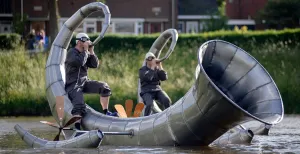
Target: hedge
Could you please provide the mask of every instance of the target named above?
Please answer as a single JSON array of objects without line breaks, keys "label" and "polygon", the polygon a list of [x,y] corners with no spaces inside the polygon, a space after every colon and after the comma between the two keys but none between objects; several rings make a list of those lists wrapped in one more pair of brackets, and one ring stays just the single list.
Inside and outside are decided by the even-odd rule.
[{"label": "hedge", "polygon": [[[213,39],[219,39],[227,41],[235,44],[239,46],[243,46],[247,48],[249,41],[257,45],[261,45],[267,42],[272,42],[289,41],[290,44],[294,44],[296,40],[300,40],[300,29],[286,29],[277,31],[277,30],[251,31],[241,32],[243,31],[221,31],[209,32],[193,34],[179,34],[177,45],[182,46],[195,46],[193,45],[200,46],[204,42]],[[145,48],[150,48],[154,41],[160,34],[156,34],[132,35],[124,35],[108,34],[96,45],[96,49],[97,49],[101,52],[109,50],[110,51],[117,51],[126,48],[131,49],[135,49],[140,47]],[[21,36],[17,34],[0,34],[0,49],[13,49],[20,45]],[[95,40],[98,36],[98,34],[89,34],[91,40]],[[74,34],[70,46],[72,48],[75,44],[75,33]]]},{"label": "hedge", "polygon": [[13,33],[11,34],[0,34],[0,48],[1,50],[5,50],[14,49],[20,45],[21,41],[21,36],[18,34]]},{"label": "hedge", "polygon": [[[249,42],[258,45],[262,45],[267,42],[273,42],[288,41],[290,45],[295,44],[297,40],[300,40],[300,29],[287,29],[278,31],[276,30],[254,31],[249,31],[245,32],[239,31],[223,31],[209,32],[194,34],[179,34],[177,45],[180,46],[199,46],[203,43],[209,40],[215,39],[219,39],[230,42],[234,44],[240,46],[244,46],[247,50],[249,47]],[[105,35],[104,39],[103,39],[97,44],[96,48],[101,52],[109,50],[110,51],[117,51],[125,48],[132,49],[136,49],[140,47],[145,48],[150,48],[153,43],[160,34],[149,34],[147,35],[140,35],[136,36],[130,35]],[[89,34],[91,40],[95,40],[98,35],[96,34]],[[75,46],[75,34],[71,42],[70,47]]]}]

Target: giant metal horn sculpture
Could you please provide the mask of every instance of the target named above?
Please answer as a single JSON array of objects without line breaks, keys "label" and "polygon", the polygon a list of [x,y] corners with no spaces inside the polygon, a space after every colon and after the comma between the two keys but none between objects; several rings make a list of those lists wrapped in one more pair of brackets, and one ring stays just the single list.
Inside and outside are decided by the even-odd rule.
[{"label": "giant metal horn sculpture", "polygon": [[[87,109],[87,114],[83,117],[82,122],[84,129],[89,130],[99,129],[108,132],[112,131],[117,132],[124,132],[133,131],[135,136],[108,136],[103,139],[103,144],[118,145],[155,145],[159,146],[176,145],[208,145],[222,135],[231,128],[241,123],[254,119],[270,125],[278,123],[283,119],[283,106],[281,97],[275,83],[267,72],[255,59],[240,48],[227,42],[217,40],[213,40],[205,43],[200,47],[197,56],[199,68],[195,79],[195,83],[183,97],[167,109],[161,112],[147,117],[131,118],[126,119],[107,116],[96,111],[89,107]],[[67,48],[70,42],[73,31],[82,21],[87,15],[102,8],[106,8],[105,16],[109,16],[108,8],[100,3],[92,3],[83,7],[68,20],[60,31],[52,46],[46,68],[47,92],[47,96],[53,116],[58,120],[54,109],[56,96],[64,96],[65,106],[65,119],[70,119],[72,105],[64,89],[64,62]]]},{"label": "giant metal horn sculpture", "polygon": [[198,54],[198,61],[199,69],[197,72],[195,83],[186,94],[169,108],[159,113],[146,117],[122,119],[110,117],[100,114],[91,109],[87,116],[83,120],[85,128],[89,130],[96,129],[100,129],[104,131],[125,131],[134,130],[135,134],[132,138],[124,136],[110,136],[102,141],[105,143],[115,145],[208,145],[219,137],[231,128],[241,123],[254,119],[270,125],[275,124],[281,121],[283,117],[283,106],[281,97],[275,83],[267,72],[255,59],[240,48],[227,42],[218,40],[215,40],[204,43],[199,49]]}]

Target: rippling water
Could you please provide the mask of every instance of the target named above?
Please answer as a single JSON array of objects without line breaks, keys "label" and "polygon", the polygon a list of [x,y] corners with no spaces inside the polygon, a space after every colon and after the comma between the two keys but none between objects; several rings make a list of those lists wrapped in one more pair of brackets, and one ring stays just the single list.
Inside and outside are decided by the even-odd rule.
[{"label": "rippling water", "polygon": [[281,123],[271,128],[270,135],[268,136],[255,136],[250,144],[244,145],[228,145],[221,147],[217,146],[203,147],[158,147],[154,146],[152,147],[145,147],[139,146],[135,147],[131,146],[102,146],[98,149],[36,149],[28,148],[27,146],[16,133],[13,128],[15,124],[20,124],[24,129],[29,130],[32,134],[45,139],[52,140],[56,134],[57,130],[46,125],[39,123],[40,120],[55,121],[50,117],[34,117],[29,118],[25,117],[13,118],[0,118],[0,153],[58,153],[62,154],[67,153],[82,153],[87,154],[91,153],[112,154],[140,154],[149,153],[176,154],[205,153],[209,153],[213,154],[220,153],[224,154],[235,153],[300,153],[300,115],[286,115]]}]

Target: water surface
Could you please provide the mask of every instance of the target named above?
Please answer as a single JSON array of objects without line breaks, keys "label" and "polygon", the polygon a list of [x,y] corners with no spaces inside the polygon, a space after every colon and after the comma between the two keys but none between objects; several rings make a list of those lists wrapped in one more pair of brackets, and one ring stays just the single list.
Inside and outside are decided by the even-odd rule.
[{"label": "water surface", "polygon": [[197,147],[158,147],[154,146],[150,147],[134,146],[100,146],[99,148],[91,149],[37,149],[29,148],[16,133],[13,127],[17,124],[21,125],[25,129],[30,131],[34,135],[49,140],[53,140],[58,130],[49,126],[40,123],[41,120],[54,121],[53,117],[24,117],[0,118],[0,153],[53,153],[68,154],[66,153],[83,154],[97,153],[102,154],[144,154],[148,153],[167,154],[181,154],[202,153],[215,154],[220,153],[221,154],[241,153],[300,153],[300,115],[285,115],[283,121],[271,128],[269,136],[255,136],[250,144],[242,145],[233,144],[220,147],[221,146]]}]

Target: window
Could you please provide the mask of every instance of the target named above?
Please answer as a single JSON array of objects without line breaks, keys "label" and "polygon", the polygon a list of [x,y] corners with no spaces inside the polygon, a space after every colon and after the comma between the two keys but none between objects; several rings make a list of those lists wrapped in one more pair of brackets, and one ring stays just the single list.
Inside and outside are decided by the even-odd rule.
[{"label": "window", "polygon": [[200,32],[203,31],[206,25],[207,24],[203,21],[201,23],[200,21],[200,26],[199,29],[200,27]]},{"label": "window", "polygon": [[83,31],[86,33],[96,33],[96,18],[95,20],[91,19],[87,21],[84,21],[83,26]]},{"label": "window", "polygon": [[86,33],[95,33],[96,29],[95,31],[95,28],[91,27],[88,27],[86,30]]},{"label": "window", "polygon": [[118,33],[130,34],[134,34],[135,33],[135,29],[134,24],[133,22],[120,22],[118,23],[119,22],[115,23],[115,32]]},{"label": "window", "polygon": [[10,21],[0,21],[0,33],[11,33],[12,31],[12,25]]},{"label": "window", "polygon": [[137,31],[138,34],[143,34],[143,23],[142,22],[138,22],[137,27],[138,30]]},{"label": "window", "polygon": [[[78,33],[82,32],[89,33],[96,33],[97,28],[96,19],[88,19],[88,21],[83,21],[83,23],[78,26],[74,31],[74,32]],[[68,19],[60,19],[60,29],[63,25],[67,20]]]},{"label": "window", "polygon": [[183,21],[179,21],[177,27],[177,29],[179,33],[183,33],[184,31],[184,22]]},{"label": "window", "polygon": [[12,14],[12,5],[10,4],[12,4],[11,0],[0,0],[0,14]]},{"label": "window", "polygon": [[138,18],[112,18],[111,23],[111,24],[107,30],[107,33],[111,33],[128,34],[135,34],[133,35],[143,34],[144,32],[144,19]]},{"label": "window", "polygon": [[80,33],[78,32],[83,32],[83,22],[82,24],[78,26],[75,30],[75,32]]},{"label": "window", "polygon": [[186,32],[189,33],[198,33],[198,22],[196,21],[188,21],[186,27]]},{"label": "window", "polygon": [[107,29],[106,33],[113,33],[113,24],[111,24]]}]

